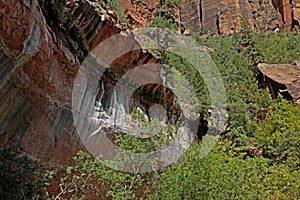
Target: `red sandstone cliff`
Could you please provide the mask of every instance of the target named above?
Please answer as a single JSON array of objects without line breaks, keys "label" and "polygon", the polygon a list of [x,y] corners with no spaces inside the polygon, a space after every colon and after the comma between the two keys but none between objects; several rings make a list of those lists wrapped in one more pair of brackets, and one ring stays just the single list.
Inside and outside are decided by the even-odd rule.
[{"label": "red sandstone cliff", "polygon": [[[300,1],[298,0],[293,1],[287,0],[266,0],[268,1],[252,0],[247,1],[241,0],[183,0],[179,15],[180,22],[185,26],[190,25],[196,31],[203,31],[203,29],[207,29],[212,32],[217,32],[220,34],[228,34],[241,29],[241,20],[244,19],[253,30],[260,32],[274,31],[277,27],[282,31],[290,31],[295,25],[299,26],[300,12]],[[136,27],[145,26],[150,23],[155,11],[154,9],[157,4],[155,0],[149,1],[138,1],[120,0],[122,7],[125,11],[130,22]]]},{"label": "red sandstone cliff", "polygon": [[[245,19],[253,30],[261,32],[270,31],[274,30],[277,27],[284,31],[290,31],[295,25],[299,25],[299,8],[300,1],[298,0],[293,1],[289,0],[269,0],[265,1],[253,0],[246,1],[240,0],[226,0],[221,1],[207,0],[194,0],[190,1],[183,1],[182,12],[182,17],[183,21],[189,24],[192,24],[196,31],[200,29],[198,28],[202,25],[210,30],[217,30],[221,34],[228,34],[235,30],[240,30],[241,26],[241,18]],[[199,8],[199,11],[195,12],[195,8]]]},{"label": "red sandstone cliff", "polygon": [[300,0],[294,0],[293,15],[294,24],[300,26]]},{"label": "red sandstone cliff", "polygon": [[290,0],[272,0],[272,2],[274,6],[280,13],[281,14],[284,25],[284,31],[290,31],[292,29],[293,23],[292,9],[292,5]]},{"label": "red sandstone cliff", "polygon": [[[0,2],[0,77],[1,81],[0,88],[0,148],[16,145],[22,145],[33,158],[47,162],[48,166],[69,164],[73,155],[80,149],[84,148],[76,132],[72,112],[72,93],[74,81],[79,68],[81,56],[72,42],[63,32],[66,28],[58,24],[56,29],[48,25],[49,19],[44,18],[46,14],[36,0],[30,1],[12,0]],[[89,1],[78,1],[79,6],[66,11],[72,14],[72,18],[81,35],[84,39],[84,48],[92,50],[96,46],[107,38],[121,32],[124,42],[136,50],[118,58],[114,63],[117,72],[121,73],[139,64],[158,62],[156,58],[146,51],[141,50],[133,35],[126,31],[117,23],[115,14],[95,2]]]},{"label": "red sandstone cliff", "polygon": [[0,90],[1,96],[0,112],[1,118],[0,123],[1,149],[14,144],[23,146],[30,152],[33,157],[49,162],[49,165],[56,163],[63,164],[67,164],[70,159],[66,159],[64,155],[73,155],[79,147],[77,135],[71,135],[74,131],[74,126],[72,126],[71,114],[68,110],[70,107],[70,95],[72,91],[71,86],[78,68],[69,60],[74,58],[71,53],[65,47],[59,50],[56,44],[57,38],[47,25],[38,5],[36,1],[29,5],[25,5],[23,1],[15,0],[10,1],[2,2],[1,25],[0,31],[1,45],[1,86]]},{"label": "red sandstone cliff", "polygon": [[[41,8],[37,0],[31,1],[12,0],[0,2],[0,56],[1,60],[0,69],[0,77],[1,81],[0,88],[0,130],[1,148],[16,144],[23,144],[34,157],[52,163],[67,164],[78,148],[83,148],[77,135],[73,121],[71,103],[73,85],[79,66],[80,57],[74,49],[70,48],[67,37],[63,34],[64,26],[54,31],[47,23]],[[273,0],[273,7],[269,7],[271,2],[262,4],[255,0],[246,2],[238,1],[222,1],[202,0],[201,3],[192,0],[183,2],[181,13],[181,20],[183,24],[191,24],[196,29],[203,25],[222,34],[226,34],[240,29],[241,17],[245,18],[254,29],[261,30],[268,30],[277,26],[284,25],[285,30],[290,30],[293,24],[297,24],[300,17],[300,2],[296,0],[292,7],[288,1]],[[105,39],[123,31],[124,42],[133,46],[138,45],[132,35],[118,23],[115,14],[93,1],[79,1],[80,6],[71,8],[67,12],[71,13],[76,26],[84,39],[84,44],[86,48],[91,50]],[[137,50],[118,58],[114,63],[117,74],[121,74],[136,65],[158,62],[150,53]],[[145,22],[139,17],[144,17],[142,11],[139,16],[134,10],[140,6],[149,10],[149,16],[155,7],[155,1],[151,1],[134,5],[124,0],[121,4],[128,9],[128,14],[137,21],[137,26]],[[273,21],[267,21],[268,27],[261,25],[268,19],[259,20],[263,11],[273,16]],[[281,13],[283,21],[278,17],[276,9]],[[144,21],[149,22],[151,16]],[[148,4],[152,6],[144,7]]]}]

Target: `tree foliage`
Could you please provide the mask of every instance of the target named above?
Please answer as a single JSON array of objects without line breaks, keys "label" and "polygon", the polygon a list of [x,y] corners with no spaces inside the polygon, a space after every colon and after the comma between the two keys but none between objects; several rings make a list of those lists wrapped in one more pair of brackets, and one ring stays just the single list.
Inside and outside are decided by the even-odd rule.
[{"label": "tree foliage", "polygon": [[35,161],[31,159],[19,148],[8,148],[0,151],[0,199],[9,199],[13,200],[42,198],[45,194],[45,187],[48,183],[49,179],[53,178],[53,172],[49,173],[45,172],[40,164]]},{"label": "tree foliage", "polygon": [[157,27],[175,29],[179,27],[179,25],[177,19],[178,17],[175,11],[180,8],[181,2],[181,0],[160,0],[160,2],[157,7],[156,10],[155,16],[150,26]]}]

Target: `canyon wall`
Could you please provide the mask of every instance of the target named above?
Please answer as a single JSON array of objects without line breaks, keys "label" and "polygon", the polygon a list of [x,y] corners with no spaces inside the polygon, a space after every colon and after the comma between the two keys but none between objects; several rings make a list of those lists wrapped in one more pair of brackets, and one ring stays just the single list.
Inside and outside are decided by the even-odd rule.
[{"label": "canyon wall", "polygon": [[[87,49],[91,51],[99,44],[113,35],[120,33],[123,42],[119,42],[116,46],[129,45],[133,50],[118,58],[111,64],[115,74],[120,76],[130,69],[143,64],[160,62],[150,53],[141,49],[133,34],[126,30],[117,22],[115,14],[97,2],[89,1],[78,1],[78,5],[65,9],[73,21],[70,27],[77,31],[75,36],[65,32],[68,27],[50,21],[54,18],[46,9],[47,5],[41,6],[37,0],[12,0],[0,2],[0,57],[1,61],[0,68],[0,131],[1,149],[11,146],[23,146],[32,158],[46,162],[49,167],[61,167],[69,164],[78,149],[85,149],[74,125],[72,102],[73,85],[84,58],[84,52],[79,52],[80,49]],[[115,85],[114,79],[108,75],[104,79],[106,84]],[[79,35],[83,40],[85,45],[79,48],[75,45]],[[115,49],[111,48],[103,49],[102,55],[108,55]]]},{"label": "canyon wall", "polygon": [[205,27],[212,31],[218,31],[219,34],[229,34],[236,30],[240,30],[241,26],[241,20],[244,19],[252,29],[258,32],[263,32],[274,31],[277,27],[281,31],[291,31],[295,25],[299,26],[300,1],[298,0],[293,1],[289,0],[250,0],[246,1],[242,0],[228,0],[224,1],[206,0],[193,0],[189,1],[183,1],[182,10],[182,22],[193,26],[194,30],[199,31],[201,27]]},{"label": "canyon wall", "polygon": [[63,164],[67,164],[71,159],[65,159],[64,155],[73,155],[80,146],[75,132],[75,128],[72,124],[72,115],[70,111],[71,103],[72,83],[78,69],[70,59],[74,59],[71,53],[65,48],[59,49],[56,44],[57,38],[47,25],[39,7],[37,1],[25,1],[14,0],[1,3],[2,12],[1,13],[1,82],[0,91],[1,95],[0,114],[1,112],[0,126],[1,148],[12,146],[23,146],[33,157],[47,162],[49,166],[56,163]]},{"label": "canyon wall", "polygon": [[[110,87],[116,84],[116,80],[129,70],[138,65],[161,62],[148,51],[141,49],[135,35],[123,25],[118,23],[116,15],[104,6],[94,1],[78,1],[78,5],[71,6],[65,10],[72,22],[70,27],[62,26],[61,22],[51,21],[52,17],[47,5],[41,6],[37,0],[12,0],[8,1],[1,1],[0,6],[0,102],[0,131],[1,149],[11,146],[24,146],[33,158],[47,162],[49,166],[56,165],[66,165],[71,162],[71,158],[78,149],[85,149],[77,134],[72,111],[72,99],[73,85],[82,62],[88,56],[79,49],[85,49],[89,52],[94,50],[101,42],[114,35],[119,34],[123,41],[112,45],[116,48],[121,49],[125,46],[130,46],[132,50],[114,60],[111,64],[113,72],[110,76],[108,71],[103,78],[107,92],[111,91]],[[190,25],[196,30],[200,30],[201,26],[207,27],[212,31],[217,31],[221,34],[227,34],[240,29],[241,25],[241,17],[245,18],[254,30],[272,30],[277,26],[289,30],[299,18],[300,1],[296,0],[292,10],[289,14],[287,4],[283,4],[278,1],[248,1],[222,1],[202,0],[200,5],[198,1],[191,0],[184,2],[181,12],[181,23]],[[121,5],[127,8],[129,13],[139,26],[144,23],[143,19],[138,21],[145,14],[135,15],[129,12],[135,6],[124,0]],[[155,8],[155,1],[141,3],[140,6],[144,8],[147,3],[152,5],[147,12],[151,18],[151,9]],[[113,48],[106,48],[101,52],[103,57],[108,56],[114,52]],[[157,91],[161,94],[165,91],[151,84],[148,90]],[[101,103],[105,104],[108,112],[110,99],[108,98]],[[78,37],[84,42],[78,47]],[[172,94],[167,93],[168,98],[172,101]],[[66,32],[73,29],[77,35],[72,35],[72,31]],[[137,97],[136,102],[144,101]],[[278,12],[283,13],[281,18]]]},{"label": "canyon wall", "polygon": [[[230,34],[241,29],[242,20],[246,21],[252,30],[259,32],[268,32],[273,31],[277,28],[281,31],[291,31],[295,25],[299,26],[300,8],[300,1],[298,0],[290,1],[292,0],[247,0],[249,1],[241,0],[183,0],[179,14],[180,22],[187,27],[191,26],[194,31],[208,32],[222,34]],[[158,5],[158,1],[137,1],[121,0],[121,5],[129,18],[129,21],[140,25],[138,27],[145,26],[151,22],[151,17],[153,17],[154,8]]]},{"label": "canyon wall", "polygon": [[[183,1],[182,12],[182,23],[192,25],[193,29],[196,31],[207,29],[212,32],[216,32],[220,34],[228,34],[232,33],[241,29],[242,20],[245,20],[252,30],[259,31],[271,31],[278,27],[283,28],[285,24],[283,22],[279,13],[273,5],[271,1],[265,1],[253,0],[249,1],[239,0],[226,0],[221,1],[209,0],[194,0],[190,1]],[[195,12],[195,8],[197,8],[197,12]]]}]

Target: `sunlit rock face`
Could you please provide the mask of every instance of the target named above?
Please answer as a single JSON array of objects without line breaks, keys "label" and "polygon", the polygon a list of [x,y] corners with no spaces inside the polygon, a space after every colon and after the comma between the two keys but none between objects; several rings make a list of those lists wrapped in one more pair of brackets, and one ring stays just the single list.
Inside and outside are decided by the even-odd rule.
[{"label": "sunlit rock face", "polygon": [[186,24],[192,25],[193,29],[197,31],[203,29],[207,29],[213,32],[220,34],[230,34],[241,29],[242,20],[246,20],[245,21],[253,30],[258,31],[272,31],[277,27],[284,28],[285,24],[281,19],[280,13],[273,6],[271,1],[267,1],[251,0],[252,1],[234,0],[219,1],[213,0],[194,0],[190,1],[183,1],[183,4],[181,12],[182,18],[182,22]]},{"label": "sunlit rock face", "polygon": [[[295,26],[299,26],[299,18],[300,14],[299,4],[300,4],[299,0],[289,1],[291,0],[268,0],[264,1],[256,0],[251,0],[247,1],[241,0],[183,0],[180,10],[175,10],[177,16],[175,20],[183,25],[187,28],[190,26],[195,31],[200,31],[204,32],[209,31],[212,33],[223,34],[227,35],[232,33],[241,29],[242,20],[245,20],[252,30],[260,32],[268,32],[273,31],[278,28],[281,31],[290,31]],[[142,27],[148,25],[154,16],[155,10],[159,3],[159,1],[137,1],[121,0],[121,5],[128,19],[133,25],[133,27]]]},{"label": "sunlit rock face", "polygon": [[[122,97],[126,94],[113,92],[119,78],[135,67],[145,64],[153,64],[161,62],[148,51],[142,50],[134,35],[117,22],[116,15],[105,7],[91,1],[78,1],[78,5],[69,7],[64,10],[73,21],[74,26],[72,30],[77,30],[78,35],[74,36],[65,32],[69,28],[62,25],[64,21],[56,22],[52,20],[56,18],[49,10],[49,6],[42,1],[33,0],[29,1],[12,0],[0,3],[0,19],[1,23],[0,32],[0,80],[0,137],[1,141],[0,148],[5,148],[13,145],[22,146],[32,157],[47,162],[48,166],[65,165],[70,164],[72,156],[80,149],[85,149],[81,139],[78,135],[78,127],[74,120],[74,113],[84,111],[88,118],[95,121],[86,127],[86,134],[91,134],[101,125],[99,119],[105,119],[107,123],[106,131],[111,132],[115,131],[126,132],[126,125],[116,123],[115,117],[105,117],[112,113],[112,107],[116,108],[116,113],[124,114],[124,104],[129,104],[129,110],[125,110],[127,115],[134,107],[139,107],[146,114],[152,105],[163,101],[162,99],[157,102],[142,98],[140,95],[135,95],[128,100]],[[86,59],[97,53],[99,59],[109,62],[102,76],[90,75],[97,84],[85,84],[89,90],[85,89],[81,92],[88,92],[84,95],[80,94],[83,98],[93,97],[85,102],[84,109],[77,110],[74,106],[74,85],[81,69],[85,67]],[[162,86],[149,84],[140,90],[149,91],[156,95],[165,95],[166,101],[170,103],[174,100],[173,94],[168,90],[164,91]],[[120,38],[105,49],[97,49],[99,44],[117,34]],[[129,46],[132,50],[116,57],[112,57],[116,49],[121,50],[125,46]],[[151,78],[161,82],[160,69],[153,65],[154,72]],[[84,122],[78,125],[84,126]],[[84,39],[79,41],[78,38]]]},{"label": "sunlit rock face", "polygon": [[193,26],[195,30],[200,30],[201,25],[207,28],[211,31],[218,31],[219,34],[229,34],[235,31],[239,31],[241,28],[241,21],[243,18],[254,31],[263,32],[273,31],[277,28],[281,31],[287,32],[292,30],[295,26],[299,26],[300,0],[265,0],[267,1],[253,0],[246,1],[240,0],[218,1],[212,0],[193,0],[191,1],[183,1],[182,16],[182,21]]},{"label": "sunlit rock face", "polygon": [[[80,149],[85,149],[82,140],[91,136],[104,122],[106,126],[102,129],[110,133],[115,132],[124,133],[131,130],[125,122],[120,119],[137,107],[150,118],[154,116],[163,119],[159,105],[163,105],[166,110],[166,121],[174,124],[179,117],[180,109],[174,102],[174,95],[171,90],[166,87],[162,87],[163,83],[158,65],[161,61],[149,51],[142,49],[134,33],[129,31],[125,26],[118,23],[117,16],[103,5],[93,1],[78,1],[76,5],[66,7],[61,11],[71,20],[69,24],[57,18],[51,7],[50,1],[24,0],[12,0],[0,2],[0,130],[0,148],[5,148],[13,145],[25,147],[32,157],[47,162],[49,166],[70,164],[72,156]],[[216,18],[209,14],[220,2],[210,3],[203,0],[202,4],[208,6],[202,22],[224,34],[229,33],[240,26],[240,18],[235,18],[240,12],[244,16],[248,16],[248,9],[253,10],[257,9],[256,4],[237,3],[224,5],[231,9],[219,14],[219,26],[215,26]],[[155,80],[156,84],[147,84],[143,86],[130,98],[123,98],[128,94],[123,90],[115,92],[115,86],[119,83],[119,79],[138,66],[150,64],[152,73],[145,72],[142,76],[136,76],[138,82],[148,79]],[[83,79],[78,82],[79,94],[74,93],[74,88],[82,70],[87,68],[89,59],[96,56],[105,66],[101,72],[91,70],[86,72],[87,82]],[[200,25],[187,20],[193,17],[184,18],[184,9],[189,9],[189,5],[194,5],[186,2],[187,7],[182,10],[182,23],[191,24],[196,28]],[[108,46],[98,47],[103,43],[118,34],[118,39],[110,42]],[[259,23],[249,17],[249,24],[253,24],[254,28],[259,27]],[[83,119],[78,125],[74,119],[77,114],[82,115]],[[78,136],[78,129],[87,129],[83,134],[84,138]],[[229,10],[236,10],[235,15],[228,16]],[[294,15],[297,16],[297,5],[294,9]],[[74,103],[76,97],[83,98]],[[116,52],[125,50],[120,54],[116,54]],[[124,48],[130,46],[130,51]],[[155,6],[154,1],[150,5]],[[282,25],[279,19],[279,26]]]},{"label": "sunlit rock face", "polygon": [[293,2],[289,0],[272,0],[272,2],[274,6],[280,13],[281,14],[284,25],[283,29],[285,30],[283,31],[290,31],[292,29],[293,25],[293,16],[292,14]]},{"label": "sunlit rock face", "polygon": [[[57,38],[47,25],[39,7],[37,1],[22,1],[14,0],[12,1],[6,1],[1,3],[1,57],[1,103],[0,107],[1,117],[0,122],[1,148],[7,147],[13,145],[22,146],[36,158],[49,162],[49,166],[54,163],[66,164],[70,160],[64,158],[64,155],[73,155],[80,146],[72,125],[72,115],[70,111],[71,105],[70,103],[72,90],[72,83],[78,69],[74,65],[70,60],[72,53],[65,48],[59,49],[56,44]],[[64,154],[59,153],[63,150]],[[64,55],[70,55],[70,58]]]}]

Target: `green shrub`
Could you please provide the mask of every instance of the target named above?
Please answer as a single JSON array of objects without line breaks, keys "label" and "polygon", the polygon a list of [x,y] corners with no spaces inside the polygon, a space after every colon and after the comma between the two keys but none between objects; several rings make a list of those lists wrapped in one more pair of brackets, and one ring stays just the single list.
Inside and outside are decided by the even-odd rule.
[{"label": "green shrub", "polygon": [[262,123],[258,125],[255,133],[253,141],[264,148],[264,152],[265,156],[276,159],[276,160],[294,167],[298,170],[300,169],[300,107],[292,104],[284,100],[279,100],[281,101],[272,104],[269,109],[266,119]]},{"label": "green shrub", "polygon": [[43,168],[39,164],[28,157],[21,149],[17,148],[8,148],[0,151],[0,199],[8,199],[12,200],[29,199],[39,198],[45,195],[45,187],[49,180],[48,178],[52,178],[52,173],[48,175],[44,173]]}]

